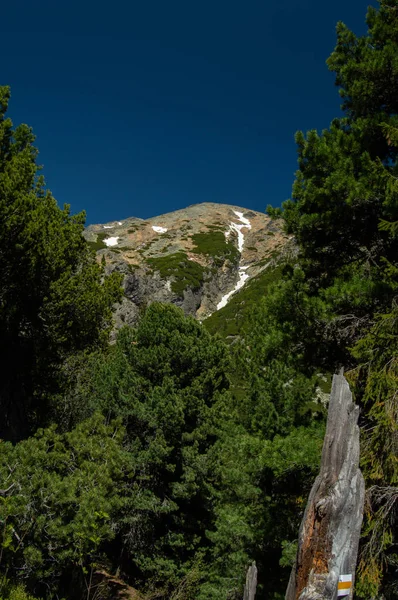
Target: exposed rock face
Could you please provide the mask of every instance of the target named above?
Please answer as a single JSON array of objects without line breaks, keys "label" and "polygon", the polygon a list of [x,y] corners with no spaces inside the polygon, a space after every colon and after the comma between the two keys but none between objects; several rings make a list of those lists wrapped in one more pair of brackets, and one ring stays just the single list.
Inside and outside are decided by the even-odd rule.
[{"label": "exposed rock face", "polygon": [[353,598],[352,594],[363,511],[365,487],[363,477],[359,468],[359,428],[357,424],[359,409],[352,401],[352,396],[347,382],[342,373],[334,376],[330,399],[326,434],[324,440],[320,473],[315,482],[311,491],[299,533],[299,543],[296,563],[293,568],[285,598],[289,600],[335,600],[338,596],[339,577],[343,575],[352,575],[352,587],[344,598]]},{"label": "exposed rock face", "polygon": [[91,225],[85,230],[84,235],[97,251],[98,261],[105,257],[107,273],[116,270],[124,274],[125,298],[116,311],[116,328],[124,324],[134,324],[142,308],[154,301],[169,302],[181,307],[185,313],[202,320],[228,300],[225,296],[267,267],[271,259],[283,251],[288,241],[278,224],[262,213],[224,204],[204,203],[146,220],[131,218],[102,225]]}]

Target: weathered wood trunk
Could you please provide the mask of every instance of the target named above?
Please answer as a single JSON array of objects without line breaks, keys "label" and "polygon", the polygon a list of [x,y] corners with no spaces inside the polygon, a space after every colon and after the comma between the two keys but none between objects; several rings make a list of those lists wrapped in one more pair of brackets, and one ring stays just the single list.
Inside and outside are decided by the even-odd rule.
[{"label": "weathered wood trunk", "polygon": [[244,589],[244,593],[243,600],[254,600],[255,598],[257,586],[257,568],[254,562],[249,568],[247,572],[246,580],[246,584]]},{"label": "weathered wood trunk", "polygon": [[[359,434],[358,419],[359,409],[353,402],[349,386],[341,371],[339,375],[334,375],[330,398],[326,432],[323,447],[320,473],[316,479],[312,488],[300,529],[296,562],[293,568],[285,598],[287,600],[333,600],[337,598],[338,583],[341,575],[352,574],[352,586],[354,579],[363,510],[365,488],[362,474],[359,468]],[[351,588],[345,598],[353,598]]]}]

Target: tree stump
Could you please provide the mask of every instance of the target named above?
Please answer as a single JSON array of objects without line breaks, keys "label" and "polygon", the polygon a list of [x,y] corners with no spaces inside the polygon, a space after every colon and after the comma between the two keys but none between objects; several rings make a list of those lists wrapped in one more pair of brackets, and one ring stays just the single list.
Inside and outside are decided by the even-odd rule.
[{"label": "tree stump", "polygon": [[286,600],[335,600],[338,596],[339,577],[343,575],[352,575],[352,588],[347,584],[341,583],[339,597],[346,592],[344,598],[352,599],[359,540],[362,521],[365,489],[363,477],[359,467],[359,430],[358,423],[359,407],[353,403],[349,386],[341,371],[338,375],[334,375],[329,404],[327,426],[323,447],[320,473],[313,484],[300,528],[297,555],[285,597]]},{"label": "tree stump", "polygon": [[244,589],[244,593],[243,600],[254,600],[255,598],[257,586],[257,568],[254,562],[248,569],[246,579],[246,583]]}]

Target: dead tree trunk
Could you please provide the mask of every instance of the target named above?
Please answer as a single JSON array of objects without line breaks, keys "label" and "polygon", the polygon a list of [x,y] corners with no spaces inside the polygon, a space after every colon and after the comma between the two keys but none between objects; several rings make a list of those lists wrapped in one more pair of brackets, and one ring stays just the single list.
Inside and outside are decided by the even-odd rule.
[{"label": "dead tree trunk", "polygon": [[[360,532],[362,522],[365,486],[362,474],[359,468],[359,428],[357,424],[359,409],[353,402],[349,386],[341,371],[339,375],[334,375],[329,405],[326,434],[324,440],[320,472],[312,487],[300,529],[296,562],[292,570],[285,600],[334,600],[344,594],[346,599],[352,598]],[[352,575],[352,588],[346,583],[339,583],[339,578],[343,575]]]},{"label": "dead tree trunk", "polygon": [[244,593],[243,600],[255,600],[256,591],[257,587],[257,568],[254,562],[248,569],[246,579],[246,584],[244,588]]}]

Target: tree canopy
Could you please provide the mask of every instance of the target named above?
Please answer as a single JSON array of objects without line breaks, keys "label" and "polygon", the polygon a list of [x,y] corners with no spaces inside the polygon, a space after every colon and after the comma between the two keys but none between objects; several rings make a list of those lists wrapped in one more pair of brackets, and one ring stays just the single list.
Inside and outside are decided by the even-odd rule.
[{"label": "tree canopy", "polygon": [[45,185],[37,162],[38,152],[34,145],[34,136],[30,127],[23,125],[13,128],[11,120],[6,116],[10,95],[9,87],[0,87],[0,335],[4,351],[0,387],[0,401],[3,418],[0,433],[2,437],[14,439],[43,421],[47,397],[58,390],[61,384],[59,368],[67,356],[106,344],[112,320],[112,306],[120,297],[120,280],[117,275],[102,280],[102,271],[82,235],[85,219],[85,214],[71,215],[68,204],[61,210]]},{"label": "tree canopy", "polygon": [[[358,37],[341,22],[337,27],[337,46],[326,63],[336,75],[336,83],[343,101],[343,117],[334,120],[329,128],[320,134],[315,131],[296,134],[299,166],[291,200],[284,203],[282,211],[274,211],[274,215],[283,217],[287,231],[295,235],[300,249],[298,263],[290,268],[282,288],[296,291],[290,297],[295,305],[285,344],[300,351],[301,368],[309,364],[311,354],[313,363],[330,370],[341,364],[350,370],[349,376],[362,411],[362,464],[368,488],[368,498],[357,588],[358,597],[375,598],[382,592],[386,598],[396,597],[397,584],[395,575],[397,514],[396,459],[397,409],[396,392],[396,367],[397,345],[396,317],[398,261],[397,131],[398,115],[397,95],[398,77],[398,5],[397,1],[381,0],[379,9],[369,8],[367,16],[368,34]],[[294,315],[302,312],[305,326]]]}]

